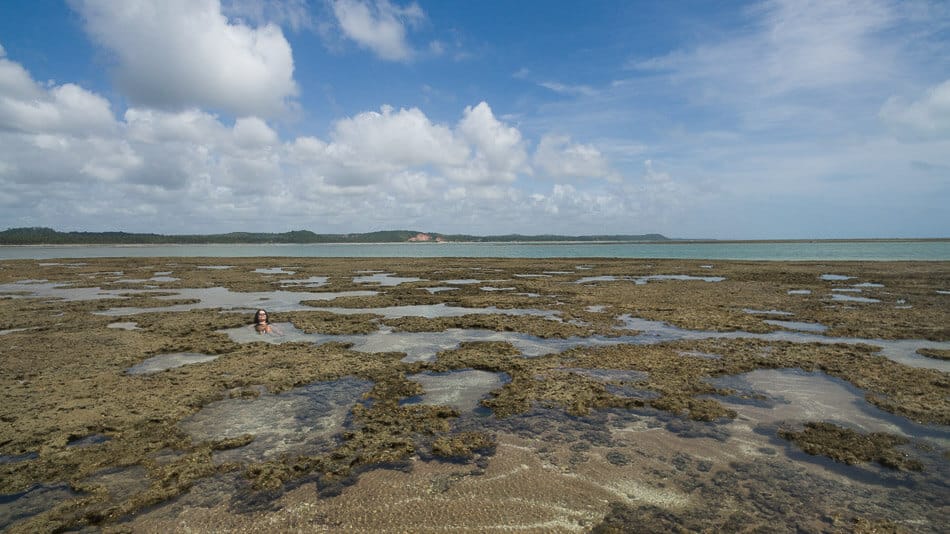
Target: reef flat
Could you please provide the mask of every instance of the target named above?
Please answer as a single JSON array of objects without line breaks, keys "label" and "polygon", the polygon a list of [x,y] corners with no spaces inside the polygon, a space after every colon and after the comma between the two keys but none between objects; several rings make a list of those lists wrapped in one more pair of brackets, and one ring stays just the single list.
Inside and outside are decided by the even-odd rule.
[{"label": "reef flat", "polygon": [[[428,258],[108,258],[0,261],[0,529],[16,532],[81,530],[106,532],[355,530],[366,531],[629,531],[712,530],[941,532],[950,514],[950,262],[756,262],[695,260]],[[258,307],[270,311],[276,332],[258,335],[249,324]]]}]

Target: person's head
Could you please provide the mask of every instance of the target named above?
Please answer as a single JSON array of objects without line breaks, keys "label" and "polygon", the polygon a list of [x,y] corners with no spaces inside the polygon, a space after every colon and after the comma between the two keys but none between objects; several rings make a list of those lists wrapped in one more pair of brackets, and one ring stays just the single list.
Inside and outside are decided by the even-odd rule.
[{"label": "person's head", "polygon": [[254,324],[269,324],[269,317],[267,311],[262,309],[260,309],[255,312],[254,319]]}]

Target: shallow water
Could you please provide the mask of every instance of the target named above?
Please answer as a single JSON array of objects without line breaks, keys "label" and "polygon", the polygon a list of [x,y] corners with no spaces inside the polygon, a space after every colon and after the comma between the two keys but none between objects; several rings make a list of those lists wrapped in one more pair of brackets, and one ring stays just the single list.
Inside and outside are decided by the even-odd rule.
[{"label": "shallow water", "polygon": [[259,268],[254,270],[255,273],[265,274],[269,275],[278,274],[294,275],[297,271],[290,271],[286,270],[282,267],[276,267],[272,268]]},{"label": "shallow water", "polygon": [[134,496],[148,489],[151,484],[145,468],[141,466],[133,466],[129,467],[104,469],[81,481],[85,485],[99,486],[105,489],[111,499],[117,502],[121,502]]},{"label": "shallow water", "polygon": [[106,326],[109,328],[119,329],[126,330],[140,330],[136,322],[113,322]]},{"label": "shallow water", "polygon": [[701,277],[686,275],[653,275],[637,277],[605,275],[605,276],[584,277],[574,282],[580,284],[611,281],[631,281],[638,285],[644,285],[651,281],[691,281],[720,282],[726,279],[722,277]]},{"label": "shallow water", "polygon": [[280,284],[283,286],[292,286],[309,287],[311,288],[325,286],[328,282],[328,277],[320,276],[314,276],[304,279],[288,279],[280,280]]},{"label": "shallow water", "polygon": [[426,318],[455,317],[477,314],[482,315],[492,315],[496,314],[520,316],[536,316],[556,319],[560,313],[556,311],[536,309],[505,309],[492,306],[481,308],[473,308],[453,306],[443,303],[437,304],[396,306],[371,308],[352,308],[322,307],[318,310],[347,315],[356,314],[373,314],[382,316],[386,318],[421,317]]},{"label": "shallow water", "polygon": [[127,284],[134,283],[160,282],[171,282],[178,281],[181,279],[176,277],[166,276],[155,276],[145,279],[119,279],[114,281],[113,283],[118,284],[123,283]]},{"label": "shallow water", "polygon": [[264,393],[253,399],[236,398],[214,402],[205,406],[197,413],[181,422],[179,427],[195,441],[213,441],[240,437],[246,434],[254,435],[254,440],[244,447],[215,452],[215,460],[223,462],[232,461],[242,462],[267,460],[287,456],[314,455],[331,450],[337,443],[334,437],[344,429],[349,411],[372,386],[371,382],[354,378],[346,378],[335,381],[318,382],[275,395]]},{"label": "shallow water", "polygon": [[793,321],[765,320],[764,323],[788,329],[812,332],[823,332],[827,330],[827,326],[819,323],[799,322]]},{"label": "shallow water", "polygon": [[831,299],[835,301],[849,302],[862,303],[877,303],[881,300],[867,297],[859,297],[843,294],[837,293],[832,295],[831,294]]},{"label": "shallow water", "polygon": [[511,379],[505,374],[469,369],[439,373],[422,373],[406,376],[407,379],[418,383],[425,389],[425,393],[418,397],[407,399],[403,404],[440,405],[449,406],[463,413],[481,411],[479,402],[492,391],[501,387]]},{"label": "shallow water", "polygon": [[386,287],[393,287],[405,283],[423,281],[421,278],[409,277],[398,277],[391,273],[376,273],[368,275],[353,277],[353,283],[364,283],[377,284]]},{"label": "shallow water", "polygon": [[34,328],[11,328],[13,329],[8,329],[0,330],[0,335],[5,335],[18,332],[25,331],[33,329]]},{"label": "shallow water", "polygon": [[43,281],[35,281],[25,280],[13,283],[0,284],[0,295],[15,298],[48,298],[66,301],[78,301],[125,298],[125,295],[154,292],[153,290],[131,289],[103,289],[99,287],[73,287],[67,283],[54,283]]},{"label": "shallow water", "polygon": [[14,494],[0,495],[0,530],[5,529],[16,521],[39,514],[69,499],[74,498],[80,495],[70,489],[66,483],[49,485],[45,484],[38,484],[23,492]]},{"label": "shallow water", "polygon": [[112,439],[104,434],[96,433],[69,441],[66,445],[68,447],[88,447],[105,443]]},{"label": "shallow water", "polygon": [[909,437],[924,438],[943,448],[950,447],[950,428],[933,425],[919,425],[906,418],[889,413],[867,402],[862,390],[841,379],[818,372],[807,372],[800,369],[761,369],[739,375],[708,379],[715,387],[732,389],[745,396],[756,395],[766,397],[750,402],[731,397],[714,397],[719,401],[738,412],[740,420],[754,420],[759,423],[766,423],[820,421],[829,422],[866,433],[883,432]]},{"label": "shallow water", "polygon": [[[575,346],[598,344],[597,340],[575,338],[562,340],[541,338],[514,332],[497,332],[492,330],[451,328],[438,332],[396,332],[386,327],[369,334],[333,335],[304,333],[289,323],[277,323],[280,335],[259,335],[250,326],[223,330],[234,342],[243,343],[261,341],[274,344],[293,342],[310,342],[316,344],[335,342],[349,344],[351,350],[368,353],[399,352],[406,353],[403,362],[434,361],[439,352],[458,348],[462,342],[509,342],[528,358],[559,352]],[[611,343],[608,337],[601,344]]]},{"label": "shallow water", "polygon": [[344,297],[355,297],[374,296],[378,292],[372,291],[317,292],[276,291],[262,292],[236,292],[220,287],[195,289],[193,288],[169,290],[175,294],[155,297],[160,300],[175,300],[186,299],[198,301],[193,303],[145,308],[131,307],[119,307],[95,313],[102,315],[121,316],[145,313],[176,312],[200,309],[221,308],[227,310],[251,311],[261,308],[276,312],[289,311],[313,310],[313,307],[304,305],[301,301],[324,301]]},{"label": "shallow water", "polygon": [[[762,334],[741,331],[719,332],[681,329],[659,321],[651,321],[624,315],[617,318],[623,323],[622,329],[639,331],[634,335],[609,337],[603,336],[557,338],[542,338],[516,332],[502,332],[478,329],[448,329],[438,332],[396,332],[386,327],[369,334],[340,335],[306,334],[289,324],[277,324],[282,335],[258,335],[250,326],[221,330],[238,343],[260,341],[275,343],[302,341],[318,344],[333,342],[350,343],[352,349],[361,352],[406,352],[405,362],[434,360],[438,352],[457,348],[462,342],[481,341],[499,341],[511,343],[525,358],[560,352],[577,347],[591,347],[624,344],[657,344],[681,340],[724,339],[744,338],[801,343],[852,344],[867,344],[881,347],[880,355],[909,366],[935,369],[950,373],[950,362],[921,356],[915,352],[921,348],[950,349],[950,342],[938,342],[923,340],[893,340],[829,337],[810,332],[785,330]],[[433,306],[407,306],[390,308],[364,308],[328,309],[337,313],[342,309],[347,313],[371,313],[392,317],[417,316],[433,318]],[[436,305],[434,309],[454,314],[458,312],[480,310],[484,313],[499,313],[491,309],[453,308]],[[800,330],[821,328],[819,323],[786,322]]]},{"label": "shallow water", "polygon": [[149,358],[127,370],[127,374],[132,375],[148,374],[193,364],[208,362],[216,359],[220,356],[195,353],[172,353],[159,355]]},{"label": "shallow water", "polygon": [[[916,531],[942,532],[945,516],[947,466],[935,452],[914,448],[909,453],[923,460],[932,473],[922,475],[889,470],[872,463],[852,466],[805,454],[776,434],[780,424],[817,414],[822,405],[854,401],[854,409],[845,406],[846,420],[859,422],[867,428],[909,430],[912,437],[919,430],[927,440],[944,439],[928,430],[906,425],[893,415],[862,411],[860,392],[840,391],[835,381],[816,375],[788,385],[819,395],[819,401],[809,405],[807,396],[774,398],[771,405],[758,408],[743,403],[729,406],[740,411],[736,420],[723,423],[695,422],[653,410],[604,410],[580,417],[570,417],[557,410],[536,408],[530,412],[499,420],[492,419],[479,422],[501,434],[517,437],[521,446],[534,451],[544,464],[537,466],[534,487],[568,485],[559,491],[567,495],[569,487],[588,486],[599,498],[622,502],[647,512],[654,506],[663,517],[693,517],[686,531],[701,530],[711,524],[724,525],[733,502],[741,501],[780,521],[776,524],[760,523],[749,531],[836,531],[827,524],[806,526],[811,521],[847,508],[867,517],[887,517]],[[757,392],[775,391],[774,384],[788,378],[782,374],[733,378],[741,382],[752,381]],[[652,514],[646,513],[638,518],[638,527],[646,531],[668,531],[669,523],[646,523]],[[535,496],[543,492],[520,488]],[[518,491],[513,486],[505,494]]]},{"label": "shallow water", "polygon": [[919,355],[915,352],[921,348],[930,348],[950,350],[950,342],[940,342],[924,340],[892,340],[832,337],[802,332],[780,331],[761,334],[741,331],[717,332],[681,329],[660,321],[652,321],[624,315],[618,318],[624,323],[624,328],[641,331],[639,337],[643,343],[660,343],[677,340],[726,339],[757,339],[769,341],[785,341],[797,343],[852,344],[863,344],[881,347],[879,354],[899,363],[913,367],[934,369],[950,373],[950,361],[941,361]]},{"label": "shallow water", "polygon": [[609,393],[618,397],[645,400],[652,400],[660,397],[658,392],[635,387],[633,384],[645,380],[649,377],[649,373],[632,370],[625,370],[590,368],[564,368],[559,371],[586,377],[605,384],[605,390]]},{"label": "shallow water", "polygon": [[433,294],[446,291],[452,291],[457,290],[460,288],[452,287],[426,287],[428,288],[423,288],[430,293]]},{"label": "shallow water", "polygon": [[842,281],[849,280],[855,278],[852,276],[843,275],[835,274],[822,274],[820,277],[821,280],[828,281]]},{"label": "shallow water", "polygon": [[[179,521],[173,513],[163,528],[131,523],[131,531],[160,531],[260,530],[289,531],[306,527],[357,531],[465,529],[590,530],[608,511],[609,502],[638,508],[638,519],[655,513],[677,521],[695,514],[737,513],[736,530],[768,530],[770,518],[778,530],[836,531],[827,521],[840,509],[848,517],[886,518],[917,531],[940,531],[945,522],[948,472],[944,453],[950,444],[946,428],[921,426],[879,410],[864,401],[864,392],[828,375],[782,370],[715,379],[739,392],[734,396],[714,398],[738,412],[736,420],[699,423],[652,410],[597,410],[586,417],[570,418],[552,404],[503,421],[480,411],[480,400],[505,383],[496,374],[468,369],[457,372],[413,375],[427,393],[402,402],[449,405],[465,413],[459,419],[445,419],[456,430],[486,430],[497,439],[496,456],[477,456],[469,463],[430,462],[425,442],[398,470],[378,466],[356,473],[340,498],[322,492],[324,479],[302,478],[256,501],[257,509],[244,506],[253,500],[242,470],[227,485],[218,477],[200,480],[180,499],[158,505],[183,511]],[[385,326],[367,335],[333,336],[306,334],[289,323],[278,323],[279,335],[258,335],[250,326],[235,329],[230,338],[242,342],[344,342],[368,353],[403,351],[407,361],[432,359],[466,341],[504,341],[527,356],[618,343],[649,344],[716,337],[827,343],[871,343],[890,355],[939,365],[944,362],[912,354],[918,346],[940,348],[948,344],[919,341],[888,341],[828,338],[813,330],[824,325],[784,320],[781,302],[765,298],[762,304],[745,301],[728,305],[733,312],[744,304],[756,306],[743,320],[804,331],[783,331],[764,334],[679,329],[664,323],[619,316],[629,335],[544,339],[517,333],[453,328],[440,332],[397,332]],[[252,462],[328,451],[341,442],[338,436],[355,425],[347,416],[372,384],[350,394],[341,387],[325,385],[322,395],[339,398],[316,407],[293,409],[300,402],[264,392],[259,399],[247,399],[253,384],[226,393],[238,397],[220,403],[263,401],[251,408],[236,404],[201,413],[202,421],[188,421],[210,432],[192,439],[217,441],[252,434],[256,438],[247,446],[213,453],[215,462]],[[926,464],[924,473],[890,472],[875,465],[844,466],[806,455],[776,435],[779,427],[818,419],[865,431],[885,431],[910,437],[913,443],[900,449]],[[635,371],[567,367],[538,371],[564,379],[550,384],[596,380],[615,396],[651,401],[659,393],[637,389],[646,375]],[[144,476],[140,466],[100,471],[95,463],[81,483],[101,485],[115,500],[142,491]],[[109,431],[116,441],[97,446],[94,427],[88,425],[71,434],[65,455],[93,459],[123,443],[121,434]],[[576,313],[579,307],[600,315],[597,327],[639,304],[604,307],[585,293],[583,300],[569,298],[584,289],[565,285],[564,313]],[[379,308],[394,317],[506,312],[495,308],[401,307]],[[669,357],[685,368],[720,355],[689,351],[686,343]],[[856,294],[848,283],[829,283],[817,292],[827,308],[830,293]],[[122,346],[153,346],[154,324],[147,335],[112,333],[116,339],[143,344]],[[166,449],[160,453],[146,453],[158,463],[182,458],[182,451]],[[216,522],[194,522],[195,516],[220,503]],[[229,487],[217,500],[202,501],[205,486]],[[128,385],[168,382],[128,377]],[[422,477],[418,486],[408,486],[402,477]],[[264,293],[235,293],[242,301]],[[679,292],[683,285],[669,282],[665,289]],[[9,468],[32,457],[6,460]],[[346,309],[345,313],[372,313],[372,309]],[[557,321],[564,315],[536,309]],[[306,358],[307,351],[296,348],[293,357]],[[152,513],[141,509],[131,522]],[[291,493],[300,489],[301,500],[294,503]],[[741,522],[753,519],[767,521],[753,526]],[[513,361],[513,366],[549,363]],[[683,530],[702,530],[699,521]],[[305,396],[302,387],[286,394]],[[72,313],[95,306],[73,306]],[[52,459],[45,451],[38,465]],[[25,335],[6,338],[17,344]],[[32,462],[14,468],[32,469]]]},{"label": "shallow water", "polygon": [[758,310],[754,309],[744,308],[743,312],[754,315],[770,315],[787,316],[791,316],[795,314],[786,311],[776,310]]},{"label": "shallow water", "polygon": [[425,243],[319,244],[258,244],[152,245],[130,246],[117,245],[59,246],[0,246],[0,259],[30,258],[37,259],[114,257],[434,257],[567,258],[670,258],[712,260],[950,260],[950,241],[857,241],[853,242],[827,241],[793,242],[672,242],[663,243],[568,242],[522,243],[447,243],[435,245]]}]

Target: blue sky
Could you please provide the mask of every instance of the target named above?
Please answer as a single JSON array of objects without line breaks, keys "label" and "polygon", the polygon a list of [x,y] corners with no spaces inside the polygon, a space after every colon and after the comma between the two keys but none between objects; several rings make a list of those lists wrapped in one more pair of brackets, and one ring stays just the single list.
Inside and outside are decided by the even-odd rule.
[{"label": "blue sky", "polygon": [[398,229],[477,234],[662,234],[672,237],[739,239],[913,237],[950,237],[950,3],[940,0],[776,0],[749,2],[287,0],[39,0],[0,3],[0,227],[45,226],[66,230],[190,233],[307,230],[335,233]]}]

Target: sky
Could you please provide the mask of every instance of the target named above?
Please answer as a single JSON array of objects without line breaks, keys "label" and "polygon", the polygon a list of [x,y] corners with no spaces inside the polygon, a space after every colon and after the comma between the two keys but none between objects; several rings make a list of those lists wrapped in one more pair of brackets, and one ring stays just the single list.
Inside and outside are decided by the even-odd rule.
[{"label": "sky", "polygon": [[453,234],[661,234],[672,238],[770,239],[950,237],[950,3],[943,0],[588,1],[530,0],[35,0],[0,2],[0,229],[41,225],[64,231],[115,231],[190,234],[307,230],[328,234],[403,229]]}]

